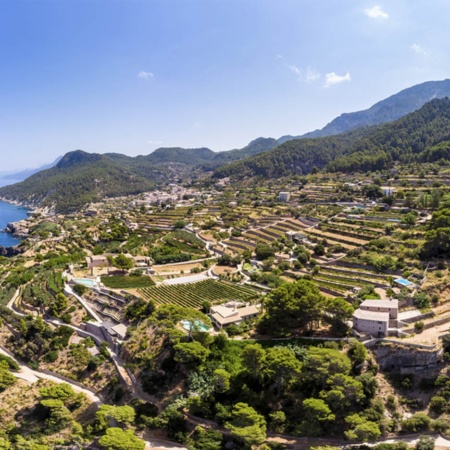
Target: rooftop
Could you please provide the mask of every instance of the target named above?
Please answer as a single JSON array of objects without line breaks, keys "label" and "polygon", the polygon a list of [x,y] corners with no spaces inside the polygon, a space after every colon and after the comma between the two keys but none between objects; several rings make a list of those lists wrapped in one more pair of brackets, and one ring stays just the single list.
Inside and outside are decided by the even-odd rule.
[{"label": "rooftop", "polygon": [[353,317],[357,319],[368,320],[376,321],[389,322],[389,313],[387,312],[376,312],[359,309],[358,309],[353,312]]},{"label": "rooftop", "polygon": [[387,308],[394,308],[398,309],[398,300],[385,300],[367,299],[369,300],[365,300],[361,303],[360,308],[363,307],[368,307]]}]

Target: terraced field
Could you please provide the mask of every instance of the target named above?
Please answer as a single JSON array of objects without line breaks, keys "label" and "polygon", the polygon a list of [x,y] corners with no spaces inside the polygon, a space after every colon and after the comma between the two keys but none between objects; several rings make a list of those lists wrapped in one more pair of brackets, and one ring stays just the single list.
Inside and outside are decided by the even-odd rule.
[{"label": "terraced field", "polygon": [[204,301],[209,301],[210,303],[217,304],[232,300],[242,300],[247,301],[256,297],[259,293],[252,288],[221,281],[206,280],[201,282],[181,285],[165,286],[157,286],[138,290],[138,293],[144,298],[154,300],[158,305],[169,304],[173,304],[185,307],[197,308],[201,308]]}]

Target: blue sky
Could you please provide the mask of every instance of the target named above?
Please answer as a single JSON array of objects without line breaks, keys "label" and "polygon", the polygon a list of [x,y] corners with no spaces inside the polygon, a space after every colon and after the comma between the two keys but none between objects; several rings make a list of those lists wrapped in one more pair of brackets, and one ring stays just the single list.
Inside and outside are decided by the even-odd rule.
[{"label": "blue sky", "polygon": [[446,0],[402,0],[390,1],[340,0],[1,0],[0,5],[0,144],[3,164],[0,171],[40,166],[71,150],[82,149],[91,152],[117,152],[131,155],[146,154],[160,146],[208,147],[216,151],[242,147],[257,136],[278,137],[287,134],[300,134],[322,127],[341,113],[364,109],[402,89],[424,81],[450,78],[450,2]]}]

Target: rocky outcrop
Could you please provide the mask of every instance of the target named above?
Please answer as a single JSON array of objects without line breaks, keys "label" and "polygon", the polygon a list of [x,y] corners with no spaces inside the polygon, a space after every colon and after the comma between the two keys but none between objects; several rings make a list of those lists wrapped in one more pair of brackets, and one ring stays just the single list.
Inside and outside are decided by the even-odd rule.
[{"label": "rocky outcrop", "polygon": [[28,237],[29,232],[28,223],[26,219],[21,221],[8,223],[6,227],[6,231],[11,233],[16,237],[20,238],[24,238]]},{"label": "rocky outcrop", "polygon": [[439,346],[432,350],[403,345],[382,343],[376,346],[373,350],[376,360],[382,370],[389,371],[399,371],[402,373],[412,373],[436,367],[443,361],[443,349]]},{"label": "rocky outcrop", "polygon": [[2,256],[11,257],[21,253],[21,248],[20,250],[19,245],[15,245],[17,246],[10,247],[6,247],[0,246],[0,256]]}]

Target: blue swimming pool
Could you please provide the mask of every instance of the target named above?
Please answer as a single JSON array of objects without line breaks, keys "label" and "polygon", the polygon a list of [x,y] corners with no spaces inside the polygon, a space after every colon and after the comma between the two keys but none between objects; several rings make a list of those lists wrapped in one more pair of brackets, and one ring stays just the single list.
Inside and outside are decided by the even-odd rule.
[{"label": "blue swimming pool", "polygon": [[413,285],[413,283],[407,280],[402,278],[397,278],[399,279],[395,279],[395,282],[401,285],[406,287],[409,286]]},{"label": "blue swimming pool", "polygon": [[95,286],[95,281],[90,279],[74,279],[73,281],[78,284],[81,284],[87,287],[92,288]]},{"label": "blue swimming pool", "polygon": [[[194,327],[195,331],[209,332],[210,328],[206,326],[203,322],[199,321],[195,321],[194,323]],[[192,326],[191,321],[187,320],[184,320],[180,322],[182,326],[185,330],[190,331]]]}]

